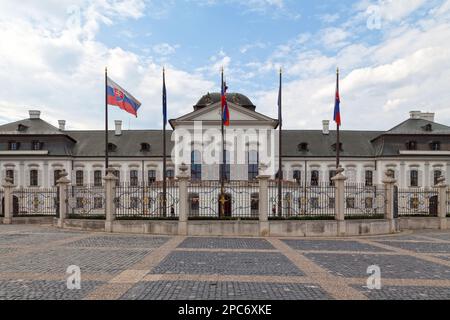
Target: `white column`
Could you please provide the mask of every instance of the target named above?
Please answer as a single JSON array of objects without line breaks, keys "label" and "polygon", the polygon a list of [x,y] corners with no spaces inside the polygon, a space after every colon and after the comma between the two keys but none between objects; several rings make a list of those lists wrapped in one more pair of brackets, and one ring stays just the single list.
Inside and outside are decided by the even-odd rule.
[{"label": "white column", "polygon": [[418,183],[420,184],[418,185],[422,185],[427,188],[432,186],[432,184],[430,182],[430,164],[429,162],[425,162],[424,169],[424,179],[423,184]]},{"label": "white column", "polygon": [[114,202],[115,194],[115,187],[117,179],[114,174],[114,168],[108,168],[106,172],[106,176],[103,178],[105,182],[105,215],[106,213],[105,230],[107,232],[112,232],[112,226],[115,219],[115,206]]}]

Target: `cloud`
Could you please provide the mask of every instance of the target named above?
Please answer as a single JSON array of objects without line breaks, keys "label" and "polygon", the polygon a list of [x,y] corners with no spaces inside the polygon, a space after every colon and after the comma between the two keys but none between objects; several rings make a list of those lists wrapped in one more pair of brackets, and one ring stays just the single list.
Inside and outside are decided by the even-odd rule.
[{"label": "cloud", "polygon": [[162,43],[153,46],[153,50],[156,54],[165,56],[174,54],[179,47],[179,45],[171,45],[167,43]]},{"label": "cloud", "polygon": [[[40,22],[49,14],[46,10],[49,3],[43,3],[41,7],[34,1],[35,11],[23,17],[21,9],[0,17],[0,36],[3,40],[0,44],[0,86],[8,93],[0,102],[0,120],[4,122],[27,117],[27,109],[37,109],[43,110],[43,118],[55,124],[57,119],[68,119],[68,128],[73,129],[102,128],[104,110],[104,66],[108,66],[109,76],[126,88],[143,103],[138,119],[130,118],[127,114],[115,107],[110,108],[110,119],[121,119],[133,128],[159,127],[163,119],[158,117],[144,117],[150,114],[155,115],[161,112],[161,66],[156,63],[152,57],[142,56],[119,47],[110,47],[96,39],[99,29],[103,25],[112,25],[119,19],[137,19],[142,16],[144,1],[109,1],[101,1],[81,3],[80,11],[69,11],[82,19],[68,19],[64,6],[52,8],[54,17],[44,24]],[[206,80],[199,74],[190,74],[167,64],[167,81],[169,93],[169,115],[173,117],[181,115],[194,100],[212,87],[212,83]],[[166,53],[171,49],[166,46],[162,46]],[[6,1],[5,5],[12,7],[12,2]]]}]

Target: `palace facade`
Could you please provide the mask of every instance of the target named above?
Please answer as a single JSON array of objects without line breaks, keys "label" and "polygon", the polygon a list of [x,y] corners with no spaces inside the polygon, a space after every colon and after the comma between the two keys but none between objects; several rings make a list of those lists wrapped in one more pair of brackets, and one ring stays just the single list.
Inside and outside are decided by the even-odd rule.
[{"label": "palace facade", "polygon": [[[284,130],[282,136],[283,178],[309,185],[328,183],[335,174],[335,157],[337,146],[341,150],[341,162],[349,181],[369,185],[380,184],[386,170],[393,171],[400,187],[431,187],[442,174],[450,182],[450,126],[434,122],[434,114],[412,111],[406,120],[388,131],[341,131],[341,146],[336,145],[336,132],[329,129],[330,121],[322,121],[322,130]],[[27,119],[0,125],[0,179],[12,177],[15,185],[25,187],[50,187],[54,185],[61,171],[65,170],[70,173],[73,184],[82,185],[102,185],[105,172],[104,160],[105,132],[100,130],[78,131],[66,130],[66,120],[60,120],[57,127],[42,119],[40,111],[30,111]],[[173,130],[166,132],[168,165],[167,174],[169,178],[176,178],[181,162],[189,164],[191,180],[219,180],[221,164],[206,162],[205,148],[217,156],[221,154],[221,145],[208,131],[214,130],[220,133],[220,93],[208,93],[199,100],[191,113],[170,121]],[[261,136],[257,136],[256,140],[239,142],[239,134],[226,141],[226,157],[225,176],[231,180],[253,180],[259,175],[262,161],[261,150],[269,151],[269,159],[278,159],[278,137],[270,136],[278,128],[278,121],[257,112],[251,100],[242,94],[231,93],[227,96],[232,117],[231,125],[226,132],[246,132],[250,129],[268,133],[271,138],[261,140]],[[163,147],[161,130],[122,130],[121,121],[115,121],[115,130],[109,131],[109,144],[110,164],[122,182],[136,183],[162,180]],[[192,134],[181,155],[174,147],[182,138],[186,139],[186,131]],[[273,170],[262,174],[276,175]],[[277,163],[272,163],[274,168],[278,167]]]}]

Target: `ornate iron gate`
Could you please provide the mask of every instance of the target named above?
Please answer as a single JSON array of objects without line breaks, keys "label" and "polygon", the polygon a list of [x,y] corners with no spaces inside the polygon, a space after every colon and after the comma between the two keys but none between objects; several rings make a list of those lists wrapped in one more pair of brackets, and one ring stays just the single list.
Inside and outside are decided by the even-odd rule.
[{"label": "ornate iron gate", "polygon": [[101,186],[86,185],[84,186],[68,186],[66,189],[67,213],[69,218],[100,218],[105,217],[105,189]]},{"label": "ornate iron gate", "polygon": [[422,188],[411,188],[407,189],[398,189],[398,210],[399,216],[437,216],[438,202],[438,191],[434,189]]},{"label": "ornate iron gate", "polygon": [[319,217],[332,218],[335,214],[334,210],[335,206],[335,187],[327,184],[321,184],[314,186],[303,186],[297,182],[283,181],[282,184],[282,212],[279,212],[278,207],[278,181],[269,181],[269,217],[273,219],[280,218],[300,218]]},{"label": "ornate iron gate", "polygon": [[128,183],[123,183],[117,186],[116,187],[116,195],[115,199],[116,213],[116,217],[119,219],[140,218],[145,219],[176,219],[179,215],[179,198],[178,185],[177,181],[167,181],[165,210],[164,211],[163,190],[162,183],[158,182],[142,185],[132,185]]},{"label": "ornate iron gate", "polygon": [[59,210],[58,191],[56,187],[52,188],[22,188],[18,189],[13,192],[13,214],[16,216],[57,216]]}]

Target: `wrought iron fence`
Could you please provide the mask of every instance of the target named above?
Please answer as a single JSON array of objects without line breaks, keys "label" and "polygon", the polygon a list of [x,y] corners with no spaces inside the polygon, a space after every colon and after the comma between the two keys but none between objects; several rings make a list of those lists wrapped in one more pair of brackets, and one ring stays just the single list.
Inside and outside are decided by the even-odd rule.
[{"label": "wrought iron fence", "polygon": [[282,211],[279,213],[278,204],[278,181],[269,181],[269,218],[274,219],[301,219],[320,218],[333,219],[335,215],[335,187],[328,184],[319,184],[315,186],[307,186],[297,183],[299,182],[282,181]]},{"label": "wrought iron fence", "polygon": [[59,196],[57,186],[52,188],[20,188],[13,191],[13,216],[57,216],[59,213]]},{"label": "wrought iron fence", "polygon": [[397,201],[398,205],[398,216],[437,216],[438,212],[438,190],[431,188],[409,188],[407,189],[398,189],[397,195],[398,199]]},{"label": "wrought iron fence", "polygon": [[105,192],[104,187],[100,186],[88,185],[82,186],[68,186],[66,190],[67,208],[67,213],[69,218],[105,218]]},{"label": "wrought iron fence", "polygon": [[179,215],[179,193],[178,182],[174,180],[168,180],[166,186],[166,204],[164,207],[163,186],[163,182],[157,182],[135,185],[128,183],[121,183],[116,186],[115,200],[116,214],[116,219],[177,219]]},{"label": "wrought iron fence", "polygon": [[366,186],[365,184],[351,183],[347,183],[345,186],[345,218],[383,218],[386,210],[387,199],[386,196],[386,187],[383,185]]},{"label": "wrought iron fence", "polygon": [[258,219],[259,213],[259,185],[258,181],[230,181],[225,183],[223,193],[224,197],[221,197],[222,191],[222,187],[220,181],[199,181],[197,182],[191,182],[188,186],[188,215],[190,219]]},{"label": "wrought iron fence", "polygon": [[450,217],[450,187],[447,191],[447,197],[446,201],[447,205],[446,208],[447,206],[447,217]]},{"label": "wrought iron fence", "polygon": [[0,189],[0,217],[4,217],[4,190],[2,189]]}]

